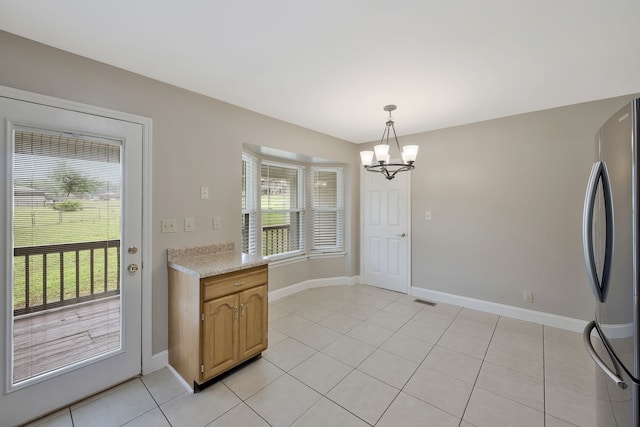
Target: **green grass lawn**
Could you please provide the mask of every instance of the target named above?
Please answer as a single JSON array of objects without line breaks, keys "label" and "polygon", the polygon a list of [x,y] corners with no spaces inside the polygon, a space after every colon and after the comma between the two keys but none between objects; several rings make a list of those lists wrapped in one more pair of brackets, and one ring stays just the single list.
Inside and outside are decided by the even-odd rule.
[{"label": "green grass lawn", "polygon": [[[82,200],[83,209],[75,212],[61,212],[48,207],[14,207],[14,247],[23,247],[120,239],[120,201],[96,201]],[[63,273],[61,274],[61,259],[59,254],[47,254],[47,269],[43,268],[43,255],[29,256],[29,306],[42,305],[44,298],[44,281],[46,272],[46,296],[48,302],[59,301],[62,293],[65,299],[74,298],[76,294],[76,277],[78,277],[79,295],[83,296],[91,293],[91,274],[90,251],[81,251],[78,253],[80,268],[76,271],[76,252],[65,252],[62,261]],[[26,306],[26,265],[24,257],[14,257],[14,309]],[[95,292],[101,292],[105,286],[104,271],[105,273],[104,250],[95,250],[93,264],[93,283]],[[106,285],[108,290],[116,289],[118,281],[117,272],[118,265],[117,248],[108,248],[107,253],[107,274]]]}]

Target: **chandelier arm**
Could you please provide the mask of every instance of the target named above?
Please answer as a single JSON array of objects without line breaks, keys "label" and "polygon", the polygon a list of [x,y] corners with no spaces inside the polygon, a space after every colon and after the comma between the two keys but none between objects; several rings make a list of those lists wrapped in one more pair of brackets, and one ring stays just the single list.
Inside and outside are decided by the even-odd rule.
[{"label": "chandelier arm", "polygon": [[384,143],[385,135],[387,135],[387,146],[388,144],[388,127],[387,125],[383,131],[383,134],[381,140],[380,139],[380,144]]},{"label": "chandelier arm", "polygon": [[393,131],[394,137],[397,147],[400,153],[401,152],[402,152],[400,148],[398,140],[395,129],[394,123],[392,121],[391,126],[391,127]]}]

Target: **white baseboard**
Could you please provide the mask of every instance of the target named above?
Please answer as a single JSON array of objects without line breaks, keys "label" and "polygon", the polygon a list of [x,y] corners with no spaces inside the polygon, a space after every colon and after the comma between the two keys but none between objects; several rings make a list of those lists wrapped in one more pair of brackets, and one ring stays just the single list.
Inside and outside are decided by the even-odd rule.
[{"label": "white baseboard", "polygon": [[359,276],[354,276],[350,277],[344,276],[343,277],[339,277],[316,279],[309,280],[295,284],[269,292],[268,295],[269,302],[272,302],[299,292],[305,290],[315,288],[331,286],[346,285],[351,286],[359,283]]},{"label": "white baseboard", "polygon": [[185,388],[189,393],[194,393],[193,386],[188,384],[182,377],[171,365],[167,364],[166,366],[167,368]]},{"label": "white baseboard", "polygon": [[166,350],[153,354],[148,362],[143,367],[143,376],[153,372],[161,369],[168,366],[168,352],[169,351]]},{"label": "white baseboard", "polygon": [[583,320],[517,307],[452,294],[416,287],[412,287],[410,291],[411,295],[423,299],[450,304],[514,318],[521,320],[581,333],[589,322]]}]

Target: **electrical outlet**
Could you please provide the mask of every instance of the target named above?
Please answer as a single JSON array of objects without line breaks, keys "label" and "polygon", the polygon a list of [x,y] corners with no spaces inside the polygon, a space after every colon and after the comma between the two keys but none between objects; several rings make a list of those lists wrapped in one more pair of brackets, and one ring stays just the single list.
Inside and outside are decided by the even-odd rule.
[{"label": "electrical outlet", "polygon": [[184,218],[184,231],[187,232],[191,232],[195,231],[195,219],[193,218]]},{"label": "electrical outlet", "polygon": [[532,291],[524,291],[524,293],[523,297],[524,301],[528,303],[532,303],[533,301],[533,296]]},{"label": "electrical outlet", "polygon": [[209,199],[209,187],[203,186],[201,186],[200,189],[200,198],[203,200]]},{"label": "electrical outlet", "polygon": [[214,217],[213,220],[213,229],[220,229],[221,227],[221,218],[219,217]]},{"label": "electrical outlet", "polygon": [[177,223],[176,219],[164,219],[162,220],[161,221],[161,233],[165,234],[168,233],[176,233],[177,231]]}]

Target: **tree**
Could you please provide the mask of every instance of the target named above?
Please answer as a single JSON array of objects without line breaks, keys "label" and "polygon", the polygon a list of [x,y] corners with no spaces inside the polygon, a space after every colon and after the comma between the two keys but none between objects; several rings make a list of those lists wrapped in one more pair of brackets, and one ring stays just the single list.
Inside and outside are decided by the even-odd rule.
[{"label": "tree", "polygon": [[66,163],[60,163],[52,173],[52,179],[59,184],[60,190],[65,194],[67,199],[72,194],[85,194],[95,192],[99,184],[97,181],[85,175],[80,171],[69,168]]}]

